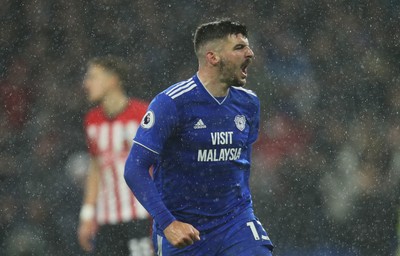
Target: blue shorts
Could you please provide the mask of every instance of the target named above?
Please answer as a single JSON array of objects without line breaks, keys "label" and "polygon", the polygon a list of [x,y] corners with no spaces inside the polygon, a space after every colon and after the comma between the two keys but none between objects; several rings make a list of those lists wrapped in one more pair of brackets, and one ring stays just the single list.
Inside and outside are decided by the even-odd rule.
[{"label": "blue shorts", "polygon": [[243,219],[237,221],[233,221],[212,231],[205,234],[201,233],[200,236],[201,240],[196,242],[192,245],[186,247],[182,249],[175,248],[168,242],[164,235],[153,231],[153,242],[155,249],[156,255],[161,256],[232,256],[272,256],[272,250],[273,246],[265,230],[260,222],[254,217],[251,218]]}]

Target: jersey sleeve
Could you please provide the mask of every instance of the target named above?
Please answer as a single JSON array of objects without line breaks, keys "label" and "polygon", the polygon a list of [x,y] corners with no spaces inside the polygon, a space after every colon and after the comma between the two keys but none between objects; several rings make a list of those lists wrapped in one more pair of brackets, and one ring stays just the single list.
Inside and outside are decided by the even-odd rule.
[{"label": "jersey sleeve", "polygon": [[258,98],[255,98],[255,105],[252,111],[251,116],[252,114],[250,121],[250,130],[248,142],[250,144],[254,143],[257,140],[259,131],[260,113],[260,104]]},{"label": "jersey sleeve", "polygon": [[172,99],[165,94],[161,93],[153,99],[153,100],[150,104],[148,109],[142,120],[139,128],[134,139],[134,142],[158,154],[162,151],[165,142],[176,128],[178,123],[178,118],[177,109],[175,104]]},{"label": "jersey sleeve", "polygon": [[125,167],[124,176],[126,182],[139,201],[149,213],[160,227],[163,230],[176,219],[173,215],[172,215],[163,202],[153,181],[149,173],[149,167],[155,163],[158,155],[136,144],[131,147],[131,151],[127,159]]}]

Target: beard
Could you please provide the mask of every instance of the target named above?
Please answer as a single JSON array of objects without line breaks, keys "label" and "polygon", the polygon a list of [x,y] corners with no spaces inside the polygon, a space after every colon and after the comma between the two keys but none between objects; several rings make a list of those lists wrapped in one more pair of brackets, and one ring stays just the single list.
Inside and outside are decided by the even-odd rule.
[{"label": "beard", "polygon": [[237,74],[237,70],[240,69],[230,62],[226,61],[223,59],[221,59],[219,68],[221,76],[221,81],[225,83],[230,86],[243,87],[245,86],[246,80],[242,81],[244,80],[239,79],[238,75]]}]

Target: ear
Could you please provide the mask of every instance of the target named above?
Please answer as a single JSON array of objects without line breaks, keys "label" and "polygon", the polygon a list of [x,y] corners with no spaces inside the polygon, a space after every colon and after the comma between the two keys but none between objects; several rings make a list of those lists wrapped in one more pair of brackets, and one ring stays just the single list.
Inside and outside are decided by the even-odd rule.
[{"label": "ear", "polygon": [[212,51],[208,51],[206,54],[206,58],[207,62],[214,66],[218,64],[220,60],[220,58],[217,54],[217,53]]}]

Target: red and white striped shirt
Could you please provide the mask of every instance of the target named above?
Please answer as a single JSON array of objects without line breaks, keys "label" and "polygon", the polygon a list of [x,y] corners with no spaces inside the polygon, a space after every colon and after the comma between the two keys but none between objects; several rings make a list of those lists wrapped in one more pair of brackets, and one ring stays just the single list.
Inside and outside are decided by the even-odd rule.
[{"label": "red and white striped shirt", "polygon": [[84,125],[89,151],[91,155],[97,159],[100,166],[100,181],[96,207],[96,217],[99,225],[120,223],[130,221],[136,219],[145,219],[150,217],[144,208],[136,199],[127,185],[124,179],[124,166],[131,147],[134,136],[147,109],[148,104],[138,100],[131,99],[125,109],[115,117],[111,118],[107,116],[101,106],[96,107],[90,110],[85,118]]}]

